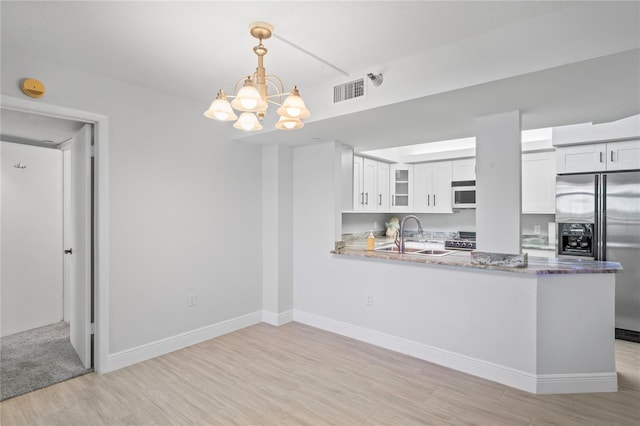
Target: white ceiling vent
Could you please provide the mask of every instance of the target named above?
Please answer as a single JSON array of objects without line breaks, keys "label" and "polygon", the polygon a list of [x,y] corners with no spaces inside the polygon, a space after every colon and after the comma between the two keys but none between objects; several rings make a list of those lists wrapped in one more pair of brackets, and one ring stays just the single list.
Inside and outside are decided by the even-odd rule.
[{"label": "white ceiling vent", "polygon": [[350,99],[360,97],[364,95],[365,86],[364,83],[364,77],[353,81],[334,86],[334,103],[336,103]]}]

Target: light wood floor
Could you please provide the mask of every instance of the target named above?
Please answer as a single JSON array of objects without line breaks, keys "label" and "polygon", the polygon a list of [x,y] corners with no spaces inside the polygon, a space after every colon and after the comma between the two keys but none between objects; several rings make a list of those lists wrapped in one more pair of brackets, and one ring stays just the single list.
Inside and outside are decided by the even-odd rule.
[{"label": "light wood floor", "polygon": [[149,425],[270,424],[409,425],[413,424],[446,425],[484,424],[491,425],[640,425],[640,344],[620,341],[616,343],[619,391],[615,393],[579,394],[544,396],[531,394],[297,323],[290,323],[279,328],[261,324],[104,375],[90,374],[0,403],[1,425]]}]

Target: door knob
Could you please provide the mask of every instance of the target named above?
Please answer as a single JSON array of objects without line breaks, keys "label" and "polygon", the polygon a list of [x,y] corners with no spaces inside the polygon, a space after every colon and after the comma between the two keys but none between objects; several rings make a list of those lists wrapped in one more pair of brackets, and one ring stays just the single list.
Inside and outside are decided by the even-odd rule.
[{"label": "door knob", "polygon": [[72,254],[72,248],[70,249],[64,250],[64,253],[67,254]]}]

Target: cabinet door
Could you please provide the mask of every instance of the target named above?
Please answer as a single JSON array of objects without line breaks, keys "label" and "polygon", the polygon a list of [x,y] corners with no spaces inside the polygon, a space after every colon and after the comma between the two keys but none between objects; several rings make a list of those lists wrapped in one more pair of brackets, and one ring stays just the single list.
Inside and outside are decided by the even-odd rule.
[{"label": "cabinet door", "polygon": [[640,140],[612,142],[606,144],[607,162],[607,171],[626,170],[635,170],[640,169]]},{"label": "cabinet door", "polygon": [[555,156],[553,151],[548,152],[532,153],[526,153],[522,155],[522,213],[540,213],[555,214],[555,178],[556,174],[555,165]]},{"label": "cabinet door", "polygon": [[364,187],[363,176],[364,158],[355,156],[353,158],[353,205],[352,209],[355,211],[359,211],[364,210]]},{"label": "cabinet door", "polygon": [[388,211],[389,209],[390,178],[390,168],[388,163],[378,162],[377,167],[377,185],[376,193],[377,193],[375,201],[376,209],[378,211]]},{"label": "cabinet door", "polygon": [[606,170],[607,163],[606,152],[606,144],[591,144],[589,145],[582,145],[558,148],[556,152],[557,160],[557,173],[570,173],[593,172],[602,171]]},{"label": "cabinet door", "polygon": [[475,158],[468,158],[470,159],[454,160],[452,162],[452,181],[475,181],[476,178],[475,173]]},{"label": "cabinet door", "polygon": [[430,212],[432,209],[433,184],[432,180],[433,172],[433,167],[431,163],[423,163],[414,165],[414,188],[413,209],[417,212]]},{"label": "cabinet door", "polygon": [[377,161],[364,158],[363,175],[363,210],[368,211],[375,211],[376,207],[377,179],[377,167],[378,163]]},{"label": "cabinet door", "polygon": [[435,213],[452,213],[451,202],[452,161],[444,161],[446,162],[423,163],[414,165],[414,194],[413,207],[416,212]]},{"label": "cabinet door", "polygon": [[413,188],[413,165],[393,164],[390,167],[390,173],[391,183],[390,187],[391,191],[391,200],[390,211],[395,211],[406,212],[411,211],[412,206]]},{"label": "cabinet door", "polygon": [[432,198],[432,212],[437,213],[452,213],[452,197],[451,193],[452,171],[452,162],[450,161],[433,163],[432,186],[433,195]]}]

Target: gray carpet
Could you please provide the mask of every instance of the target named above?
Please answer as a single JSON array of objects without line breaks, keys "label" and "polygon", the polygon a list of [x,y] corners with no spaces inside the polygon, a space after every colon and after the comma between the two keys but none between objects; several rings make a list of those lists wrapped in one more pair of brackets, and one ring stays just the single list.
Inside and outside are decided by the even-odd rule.
[{"label": "gray carpet", "polygon": [[85,369],[70,342],[69,337],[69,325],[64,322],[54,324],[0,338],[0,401],[4,400],[72,378],[90,372],[90,369]]}]

